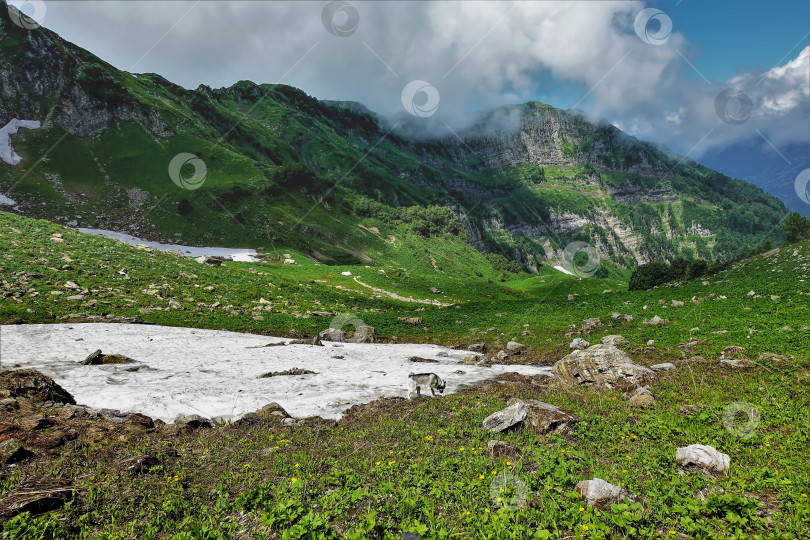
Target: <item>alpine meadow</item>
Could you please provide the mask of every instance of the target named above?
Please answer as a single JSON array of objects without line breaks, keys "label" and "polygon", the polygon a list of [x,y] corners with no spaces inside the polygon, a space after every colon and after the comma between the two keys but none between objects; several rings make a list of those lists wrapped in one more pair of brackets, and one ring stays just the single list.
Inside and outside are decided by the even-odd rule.
[{"label": "alpine meadow", "polygon": [[697,539],[808,539],[810,532],[810,80],[809,5],[791,0],[771,11],[731,2],[569,2],[191,1],[0,0],[0,538],[11,540],[116,539],[182,540]]}]

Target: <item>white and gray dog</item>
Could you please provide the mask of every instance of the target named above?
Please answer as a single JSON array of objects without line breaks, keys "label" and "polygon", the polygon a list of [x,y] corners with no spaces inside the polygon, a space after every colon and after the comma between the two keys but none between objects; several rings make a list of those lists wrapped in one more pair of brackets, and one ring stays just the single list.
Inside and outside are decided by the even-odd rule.
[{"label": "white and gray dog", "polygon": [[408,390],[407,398],[411,400],[411,393],[416,392],[418,397],[421,397],[420,389],[424,387],[431,390],[431,394],[435,396],[435,390],[437,390],[443,394],[446,386],[446,382],[434,373],[421,373],[417,374],[411,373],[408,376],[407,388]]}]

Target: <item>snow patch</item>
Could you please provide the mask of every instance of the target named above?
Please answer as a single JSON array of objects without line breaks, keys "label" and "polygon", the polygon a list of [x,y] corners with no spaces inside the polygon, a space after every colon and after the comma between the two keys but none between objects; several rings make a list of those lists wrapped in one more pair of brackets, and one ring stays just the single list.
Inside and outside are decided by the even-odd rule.
[{"label": "snow patch", "polygon": [[126,234],[108,230],[87,228],[77,228],[81,232],[113,239],[131,245],[145,245],[161,251],[167,251],[174,250],[182,252],[187,256],[196,258],[200,256],[215,257],[223,257],[234,261],[247,262],[260,262],[256,250],[250,249],[224,248],[222,247],[196,247],[177,244],[165,244],[149,241],[133,236]]},{"label": "snow patch", "polygon": [[16,206],[17,204],[15,201],[8,197],[0,193],[0,206]]},{"label": "snow patch", "polygon": [[5,126],[0,129],[0,159],[11,165],[17,165],[22,161],[22,157],[15,152],[11,145],[11,136],[17,133],[19,128],[36,129],[41,128],[41,122],[33,120],[19,120],[14,118]]},{"label": "snow patch", "polygon": [[[210,418],[234,419],[276,401],[295,417],[316,416],[339,419],[348,407],[384,397],[405,397],[407,376],[410,372],[434,372],[447,381],[445,395],[457,391],[464,386],[480,383],[506,372],[551,375],[551,367],[498,365],[488,368],[457,364],[467,352],[434,345],[418,344],[336,344],[325,342],[325,346],[299,345],[264,347],[268,343],[286,342],[286,339],[222,331],[142,325],[88,323],[84,324],[15,325],[1,326],[0,356],[5,370],[13,367],[36,369],[51,377],[73,395],[77,402],[95,408],[108,408],[142,413],[171,423],[178,415],[195,413]],[[136,359],[137,364],[83,366],[79,363],[97,348],[108,354],[117,353]],[[287,370],[295,367],[315,371],[315,375],[258,377],[266,372]],[[439,363],[415,364],[408,361],[411,355],[436,359]]]},{"label": "snow patch", "polygon": [[559,271],[569,275],[574,275],[573,273],[563,267],[559,265],[555,265],[553,268]]}]

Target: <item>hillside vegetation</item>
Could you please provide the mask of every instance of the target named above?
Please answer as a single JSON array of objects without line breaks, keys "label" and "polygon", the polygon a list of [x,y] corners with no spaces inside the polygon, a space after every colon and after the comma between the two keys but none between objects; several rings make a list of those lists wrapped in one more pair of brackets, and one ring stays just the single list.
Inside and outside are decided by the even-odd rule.
[{"label": "hillside vegetation", "polygon": [[[627,135],[609,124],[591,122],[577,111],[565,111],[535,102],[472,114],[468,128],[457,137],[424,138],[416,121],[393,124],[356,103],[320,101],[290,86],[241,81],[228,88],[186,90],[157,75],[125,73],[44,28],[27,31],[9,22],[4,3],[0,12],[0,72],[4,81],[4,96],[0,100],[0,123],[15,118],[42,121],[42,129],[20,130],[12,144],[24,160],[18,166],[0,165],[0,190],[18,202],[24,214],[67,224],[113,229],[152,239],[179,239],[188,244],[293,250],[326,264],[405,264],[405,253],[385,253],[378,238],[366,232],[374,226],[383,238],[412,232],[415,244],[436,236],[467,243],[483,253],[497,254],[535,272],[546,261],[561,262],[568,243],[581,240],[594,246],[605,269],[679,257],[713,260],[732,257],[767,239],[780,243],[783,237],[778,224],[787,212],[781,202],[759,189]],[[183,189],[171,181],[168,170],[175,155],[193,153],[205,164],[206,174],[194,189]],[[187,164],[181,174],[189,178],[195,171]]]},{"label": "hillside vegetation", "polygon": [[[483,339],[493,352],[514,337],[531,347],[518,361],[550,364],[569,352],[567,343],[576,335],[595,343],[606,334],[620,334],[630,341],[623,347],[639,365],[673,361],[678,370],[663,374],[653,388],[656,404],[653,409],[636,409],[616,390],[561,389],[547,381],[519,377],[443,398],[387,399],[352,408],[339,423],[311,419],[290,425],[253,419],[200,431],[161,425],[135,431],[99,421],[68,445],[52,447],[0,475],[0,500],[26,480],[55,475],[72,485],[65,507],[38,516],[25,512],[4,522],[4,539],[55,538],[398,538],[407,530],[426,538],[803,538],[810,523],[808,443],[808,381],[810,243],[804,242],[741,261],[706,280],[676,282],[650,291],[627,292],[622,280],[579,279],[559,273],[536,276],[512,274],[503,282],[493,273],[474,280],[447,277],[427,264],[404,272],[392,267],[342,267],[225,262],[219,269],[167,253],[150,252],[36,220],[0,212],[1,319],[7,322],[46,322],[66,318],[77,323],[95,315],[138,316],[149,322],[257,332],[312,335],[331,321],[311,311],[347,312],[374,326],[381,340],[404,341],[426,340],[466,346]],[[509,397],[540,399],[576,413],[583,420],[568,433],[543,435],[528,430],[494,436],[480,428],[482,419],[503,407]],[[720,478],[677,474],[675,447],[706,443],[731,456],[731,473]],[[597,476],[635,493],[639,502],[589,508],[573,490],[576,483]],[[742,438],[723,426],[723,412],[733,401],[754,405],[760,422],[752,437]],[[52,419],[32,440],[44,445],[79,420],[65,420],[58,404],[34,405]],[[753,367],[738,369],[717,362],[720,352],[732,345],[744,347]],[[400,301],[371,293],[352,278],[415,300],[438,299],[448,307]],[[513,445],[521,454],[491,459],[484,450],[493,437]],[[135,456],[153,457],[140,475],[121,474],[120,461]],[[655,314],[669,321],[656,326],[643,323]],[[599,318],[598,324],[584,333],[584,318]],[[611,312],[634,316],[635,320],[613,319]],[[417,327],[401,319],[413,316],[423,320]],[[706,363],[687,361],[699,354]]]}]

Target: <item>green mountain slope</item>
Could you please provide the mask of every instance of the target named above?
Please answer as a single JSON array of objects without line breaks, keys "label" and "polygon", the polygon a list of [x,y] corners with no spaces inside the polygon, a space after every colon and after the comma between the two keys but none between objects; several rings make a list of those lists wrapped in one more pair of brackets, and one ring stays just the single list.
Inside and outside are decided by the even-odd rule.
[{"label": "green mountain slope", "polygon": [[[542,264],[566,263],[563,250],[572,241],[583,241],[595,247],[604,275],[612,268],[679,256],[713,259],[732,256],[767,238],[781,241],[779,222],[786,212],[783,203],[750,184],[730,178],[624,134],[613,126],[590,122],[581,115],[534,102],[476,114],[459,140],[454,137],[414,138],[420,127],[411,121],[393,125],[358,104],[319,101],[292,87],[243,81],[225,89],[184,89],[155,74],[134,75],[117,69],[44,28],[25,30],[9,21],[5,5],[0,5],[0,80],[0,125],[14,119],[42,121],[42,129],[22,129],[10,139],[22,162],[15,166],[0,161],[0,191],[18,202],[21,212],[60,223],[120,230],[152,239],[180,239],[183,243],[263,248],[274,255],[289,250],[328,264],[408,265],[413,258],[429,260],[439,254],[463,253],[462,259],[477,258],[471,251],[489,254],[485,267],[535,270]],[[198,189],[182,189],[168,176],[171,160],[181,153],[195,154],[204,162],[207,171]],[[187,177],[194,172],[188,164],[180,171]]]}]

